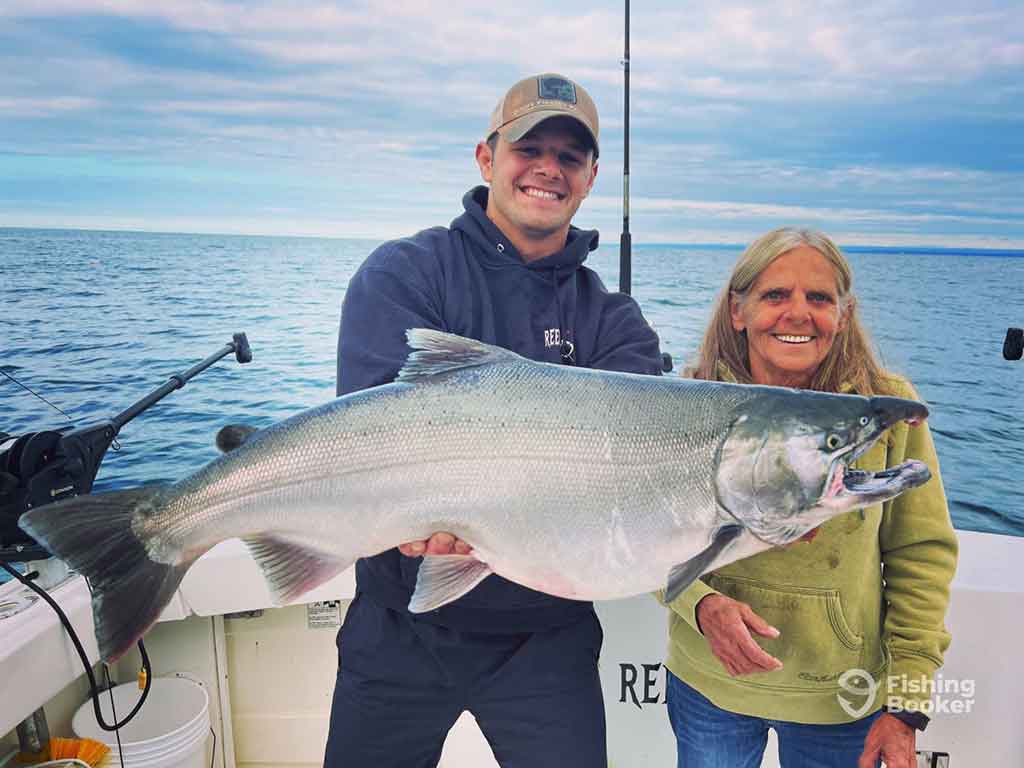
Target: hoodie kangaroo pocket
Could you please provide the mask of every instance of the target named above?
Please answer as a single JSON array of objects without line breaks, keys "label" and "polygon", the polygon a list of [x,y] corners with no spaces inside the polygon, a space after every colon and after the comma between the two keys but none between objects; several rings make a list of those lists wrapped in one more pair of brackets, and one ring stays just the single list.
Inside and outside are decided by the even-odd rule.
[{"label": "hoodie kangaroo pocket", "polygon": [[754,634],[755,641],[768,653],[783,661],[783,669],[756,675],[749,678],[776,687],[816,690],[836,688],[838,679],[848,670],[862,668],[864,661],[864,638],[853,631],[844,614],[839,591],[835,589],[771,585],[753,580],[712,574],[707,582],[727,596],[746,603],[760,616],[780,632],[779,638],[766,638]]}]

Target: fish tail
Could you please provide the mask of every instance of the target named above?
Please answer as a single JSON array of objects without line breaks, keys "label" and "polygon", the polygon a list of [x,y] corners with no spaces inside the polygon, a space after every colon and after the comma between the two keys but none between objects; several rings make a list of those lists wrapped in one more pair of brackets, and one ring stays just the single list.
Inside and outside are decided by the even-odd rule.
[{"label": "fish tail", "polygon": [[171,600],[191,562],[169,564],[152,560],[145,541],[139,538],[131,523],[141,515],[149,517],[158,508],[164,494],[161,485],[83,496],[42,506],[23,515],[19,522],[20,527],[52,553],[86,578],[91,586],[95,633],[102,658],[109,662],[118,659],[154,624],[164,608]]}]

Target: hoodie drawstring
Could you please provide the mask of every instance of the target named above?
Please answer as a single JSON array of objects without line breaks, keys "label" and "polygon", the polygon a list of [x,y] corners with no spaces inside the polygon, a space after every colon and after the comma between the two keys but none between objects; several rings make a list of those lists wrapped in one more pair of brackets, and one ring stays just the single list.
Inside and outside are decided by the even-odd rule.
[{"label": "hoodie drawstring", "polygon": [[559,331],[561,340],[560,345],[560,352],[563,363],[571,365],[575,365],[575,349],[572,340],[563,335],[566,324],[563,314],[559,295],[558,276],[558,266],[552,268],[552,279],[559,325]]}]

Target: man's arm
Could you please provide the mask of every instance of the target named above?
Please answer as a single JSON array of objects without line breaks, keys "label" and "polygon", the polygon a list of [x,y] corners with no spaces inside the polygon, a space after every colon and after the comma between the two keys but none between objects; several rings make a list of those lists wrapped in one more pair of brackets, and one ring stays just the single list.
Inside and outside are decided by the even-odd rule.
[{"label": "man's arm", "polygon": [[439,300],[429,283],[408,257],[391,244],[386,244],[377,250],[355,274],[348,285],[342,305],[337,361],[337,394],[342,395],[393,381],[410,351],[406,343],[406,330],[417,327],[445,330]]}]

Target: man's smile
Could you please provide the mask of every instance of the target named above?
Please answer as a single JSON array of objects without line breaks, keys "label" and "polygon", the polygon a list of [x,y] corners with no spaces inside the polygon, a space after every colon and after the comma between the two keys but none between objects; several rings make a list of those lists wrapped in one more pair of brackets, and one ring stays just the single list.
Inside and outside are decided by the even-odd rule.
[{"label": "man's smile", "polygon": [[566,195],[532,186],[520,186],[518,190],[530,197],[545,200],[563,200]]}]

